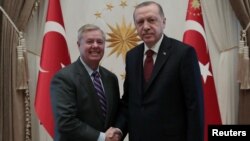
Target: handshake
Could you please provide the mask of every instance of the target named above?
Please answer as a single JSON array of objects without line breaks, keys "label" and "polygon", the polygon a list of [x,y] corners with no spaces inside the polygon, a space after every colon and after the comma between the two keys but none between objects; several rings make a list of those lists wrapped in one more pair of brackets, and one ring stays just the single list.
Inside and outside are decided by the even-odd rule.
[{"label": "handshake", "polygon": [[105,133],[106,136],[105,141],[121,141],[122,137],[122,133],[120,129],[118,128],[110,127]]}]

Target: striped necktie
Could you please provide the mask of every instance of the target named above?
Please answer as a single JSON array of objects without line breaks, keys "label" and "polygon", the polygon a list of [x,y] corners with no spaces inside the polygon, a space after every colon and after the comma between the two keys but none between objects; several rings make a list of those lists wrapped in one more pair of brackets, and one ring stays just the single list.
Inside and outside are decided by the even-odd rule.
[{"label": "striped necktie", "polygon": [[107,105],[106,96],[104,92],[104,90],[101,83],[100,76],[99,72],[95,71],[92,74],[94,87],[99,98],[100,106],[101,106],[102,114],[104,117],[104,118],[106,117],[107,109]]}]

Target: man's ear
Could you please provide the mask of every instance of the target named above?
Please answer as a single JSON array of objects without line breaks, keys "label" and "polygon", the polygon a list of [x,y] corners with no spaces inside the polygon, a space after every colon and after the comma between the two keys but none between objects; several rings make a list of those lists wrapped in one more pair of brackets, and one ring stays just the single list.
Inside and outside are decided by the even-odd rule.
[{"label": "man's ear", "polygon": [[164,26],[166,23],[166,18],[164,17],[163,22]]}]

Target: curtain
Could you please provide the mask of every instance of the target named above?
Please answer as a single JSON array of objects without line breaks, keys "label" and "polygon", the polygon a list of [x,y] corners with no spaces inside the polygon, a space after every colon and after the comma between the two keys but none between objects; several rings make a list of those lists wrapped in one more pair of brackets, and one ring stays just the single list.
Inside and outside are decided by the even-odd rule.
[{"label": "curtain", "polygon": [[[248,88],[246,89],[239,89],[239,110],[238,120],[239,124],[250,124],[250,108],[249,110],[250,104],[250,89]],[[246,28],[250,21],[250,1],[248,0],[240,0],[234,1],[236,0],[230,0],[231,5],[240,23],[244,30]],[[250,29],[248,29],[246,33],[248,34],[247,39],[248,47],[250,44],[250,38],[249,33],[250,35]],[[249,73],[250,75],[249,68],[243,68],[246,69],[248,71],[245,73]],[[249,76],[244,76],[247,77],[249,80]],[[247,66],[249,67],[249,63]],[[242,68],[238,68],[241,69],[243,69]]]},{"label": "curtain", "polygon": [[40,60],[40,56],[42,47],[42,44],[44,32],[44,28],[47,11],[48,0],[45,1],[41,1],[35,6],[37,6],[33,12],[32,16],[27,24],[27,28],[25,30],[25,37],[27,41],[27,55],[29,59],[28,58],[29,74],[30,77],[29,82],[29,86],[31,105],[31,109],[32,135],[32,140],[35,141],[54,141],[40,123],[34,110],[34,103],[36,92],[36,88],[39,69]]},{"label": "curtain", "polygon": [[[28,88],[20,87],[18,83],[21,79],[27,78],[23,81],[28,84],[28,80],[27,76],[23,76],[23,74],[29,74],[26,72],[20,73],[21,65],[24,70],[27,66],[27,59],[24,53],[22,61],[18,61],[17,47],[19,43],[19,36],[15,28],[11,24],[4,14],[0,17],[2,18],[0,26],[0,44],[0,79],[0,129],[0,141],[27,141],[31,140],[31,125],[29,120],[30,116],[30,112],[29,93]],[[1,0],[2,7],[6,12],[20,31],[24,30],[31,14],[33,8],[34,0]],[[20,51],[25,53],[25,49]]]},{"label": "curtain", "polygon": [[221,114],[222,124],[233,124],[237,123],[238,103],[238,86],[235,74],[236,74],[237,52],[236,46],[238,42],[238,35],[235,35],[235,33],[238,33],[238,27],[237,20],[235,16],[228,0],[201,0],[201,4],[203,9],[203,15],[205,22],[205,29],[207,34],[208,46],[210,53],[210,57],[212,62],[213,72],[214,77],[217,91],[217,95]]}]

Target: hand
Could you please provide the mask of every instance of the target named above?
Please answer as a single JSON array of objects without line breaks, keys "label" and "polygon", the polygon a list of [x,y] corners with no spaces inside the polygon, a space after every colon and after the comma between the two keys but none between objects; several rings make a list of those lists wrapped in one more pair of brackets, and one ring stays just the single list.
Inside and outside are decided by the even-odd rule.
[{"label": "hand", "polygon": [[110,127],[105,133],[106,137],[105,141],[120,141],[122,137],[122,133],[121,133],[120,129],[112,127]]}]

